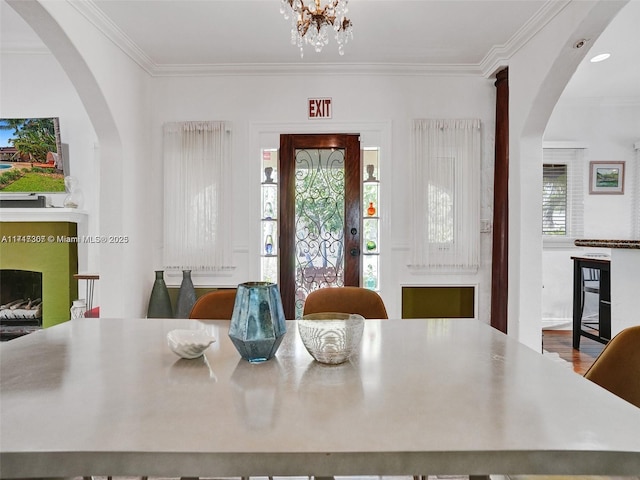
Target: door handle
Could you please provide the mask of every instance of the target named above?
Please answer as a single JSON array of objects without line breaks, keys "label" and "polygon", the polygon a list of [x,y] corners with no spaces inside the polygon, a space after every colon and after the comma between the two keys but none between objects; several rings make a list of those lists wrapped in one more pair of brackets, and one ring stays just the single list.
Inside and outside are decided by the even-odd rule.
[{"label": "door handle", "polygon": [[356,247],[350,250],[350,255],[356,257],[354,256],[358,256],[360,253],[360,249]]},{"label": "door handle", "polygon": [[353,228],[351,228],[350,232],[352,235],[356,235],[357,234],[357,230],[354,226]]}]

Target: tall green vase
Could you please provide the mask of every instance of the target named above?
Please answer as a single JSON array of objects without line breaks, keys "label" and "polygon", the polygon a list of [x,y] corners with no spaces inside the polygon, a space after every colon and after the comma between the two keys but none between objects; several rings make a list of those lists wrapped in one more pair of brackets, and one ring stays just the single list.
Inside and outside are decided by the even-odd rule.
[{"label": "tall green vase", "polygon": [[191,277],[191,270],[183,270],[183,279],[179,291],[176,305],[175,318],[189,318],[191,310],[196,300],[196,292]]},{"label": "tall green vase", "polygon": [[147,318],[173,318],[173,313],[169,293],[163,277],[164,272],[161,270],[155,272],[155,280],[149,301],[147,313]]}]

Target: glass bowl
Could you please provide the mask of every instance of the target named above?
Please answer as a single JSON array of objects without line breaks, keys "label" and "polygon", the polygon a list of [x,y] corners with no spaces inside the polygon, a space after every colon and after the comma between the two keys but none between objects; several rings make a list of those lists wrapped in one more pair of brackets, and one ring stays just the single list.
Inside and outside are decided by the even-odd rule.
[{"label": "glass bowl", "polygon": [[193,359],[202,356],[204,352],[216,339],[203,330],[172,330],[167,335],[167,341],[170,348],[174,353],[183,358],[188,359]]},{"label": "glass bowl", "polygon": [[360,344],[364,327],[364,319],[361,315],[333,312],[324,312],[305,315],[297,322],[300,336],[305,347],[309,353],[316,361],[326,364],[339,364],[347,361],[353,352],[357,350]]}]

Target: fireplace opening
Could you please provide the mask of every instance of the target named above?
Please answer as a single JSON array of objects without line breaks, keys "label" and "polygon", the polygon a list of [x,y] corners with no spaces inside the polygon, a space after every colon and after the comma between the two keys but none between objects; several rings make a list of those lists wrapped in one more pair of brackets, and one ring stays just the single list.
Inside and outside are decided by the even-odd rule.
[{"label": "fireplace opening", "polygon": [[6,341],[30,333],[41,328],[43,307],[42,296],[42,272],[2,269],[0,273],[0,341]]}]

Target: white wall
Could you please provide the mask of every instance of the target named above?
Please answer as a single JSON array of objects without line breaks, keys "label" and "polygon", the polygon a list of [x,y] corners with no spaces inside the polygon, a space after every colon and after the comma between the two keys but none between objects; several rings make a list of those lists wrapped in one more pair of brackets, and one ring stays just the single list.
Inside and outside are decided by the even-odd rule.
[{"label": "white wall", "polygon": [[[638,192],[634,192],[632,180],[640,166],[636,164],[634,145],[640,138],[640,104],[613,105],[586,100],[582,102],[559,102],[550,118],[543,139],[550,142],[574,142],[585,147],[584,158],[584,238],[615,239],[632,239],[632,215],[640,215],[632,210],[632,199]],[[569,247],[559,249],[545,249],[543,256],[543,327],[571,329],[572,307],[572,265],[571,256],[585,253],[608,252],[604,249]],[[589,161],[613,160],[625,162],[625,189],[623,195],[589,195]]]},{"label": "white wall", "polygon": [[[391,316],[401,316],[400,284],[479,284],[479,316],[484,322],[489,322],[490,235],[483,235],[482,267],[478,275],[412,275],[407,268],[412,221],[412,206],[409,188],[410,162],[410,121],[415,118],[481,118],[484,131],[483,160],[483,218],[491,218],[495,92],[492,80],[479,77],[387,76],[361,76],[316,74],[307,76],[217,76],[188,78],[172,77],[154,79],[152,99],[152,157],[162,159],[161,134],[163,122],[190,120],[226,120],[233,124],[233,181],[234,209],[232,223],[232,240],[236,270],[231,276],[213,277],[193,276],[196,283],[214,285],[230,285],[257,279],[260,249],[259,232],[260,217],[259,194],[261,174],[260,147],[279,147],[278,129],[284,133],[307,132],[331,132],[362,133],[363,145],[382,147],[381,170],[382,189],[383,235],[381,243],[382,295]],[[333,118],[329,120],[307,120],[307,99],[314,96],[333,98]],[[152,213],[156,217],[154,239],[154,256],[156,263],[161,260],[161,221],[159,210]],[[163,205],[159,178],[153,188],[154,204]],[[169,276],[169,283],[179,283],[180,276]]]}]

